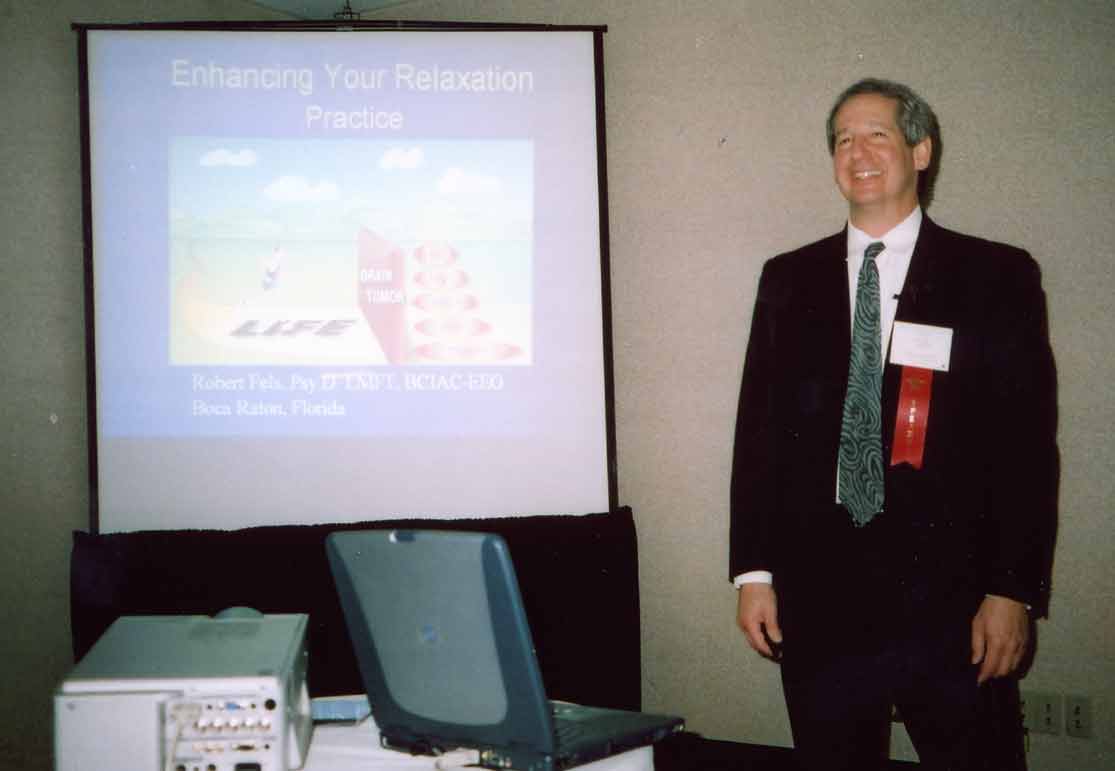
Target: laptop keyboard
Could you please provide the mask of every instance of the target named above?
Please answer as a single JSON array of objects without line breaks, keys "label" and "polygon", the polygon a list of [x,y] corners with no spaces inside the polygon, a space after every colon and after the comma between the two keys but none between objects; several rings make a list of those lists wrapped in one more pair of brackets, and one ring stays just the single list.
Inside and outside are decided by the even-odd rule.
[{"label": "laptop keyboard", "polygon": [[558,747],[573,741],[577,739],[583,735],[579,718],[574,716],[581,711],[576,707],[558,702],[551,702],[550,710],[554,728],[555,739]]},{"label": "laptop keyboard", "polygon": [[556,743],[558,747],[569,744],[580,738],[583,734],[581,726],[574,722],[562,720],[559,718],[554,720],[554,727]]}]

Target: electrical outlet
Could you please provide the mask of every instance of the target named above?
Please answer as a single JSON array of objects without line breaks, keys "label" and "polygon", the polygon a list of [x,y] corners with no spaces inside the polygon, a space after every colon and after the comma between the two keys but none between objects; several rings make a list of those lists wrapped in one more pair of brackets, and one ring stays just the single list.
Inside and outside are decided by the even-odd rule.
[{"label": "electrical outlet", "polygon": [[1061,695],[1053,692],[1023,691],[1021,695],[1021,703],[1023,715],[1023,725],[1031,733],[1060,734],[1062,729],[1062,719],[1063,711]]},{"label": "electrical outlet", "polygon": [[1091,738],[1093,734],[1091,700],[1085,696],[1069,694],[1066,698],[1065,709],[1065,731],[1067,735],[1079,738]]}]

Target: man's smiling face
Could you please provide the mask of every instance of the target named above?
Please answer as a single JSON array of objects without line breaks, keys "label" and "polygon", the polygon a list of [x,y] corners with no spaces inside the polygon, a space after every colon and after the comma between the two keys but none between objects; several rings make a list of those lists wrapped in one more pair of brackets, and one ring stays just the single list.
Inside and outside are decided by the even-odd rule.
[{"label": "man's smiling face", "polygon": [[839,189],[849,203],[852,222],[862,228],[873,226],[884,228],[879,234],[902,221],[918,204],[917,187],[918,172],[927,168],[932,153],[931,140],[927,138],[910,147],[896,121],[898,104],[894,99],[878,94],[861,94],[849,98],[837,111],[834,122],[835,142],[833,153],[834,178]]}]

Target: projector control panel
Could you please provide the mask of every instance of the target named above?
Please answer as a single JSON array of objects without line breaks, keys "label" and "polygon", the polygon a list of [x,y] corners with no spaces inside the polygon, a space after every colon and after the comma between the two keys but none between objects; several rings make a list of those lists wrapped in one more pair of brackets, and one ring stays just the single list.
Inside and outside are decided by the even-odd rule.
[{"label": "projector control panel", "polygon": [[167,743],[166,754],[171,760],[169,767],[177,771],[284,771],[282,737],[276,732],[276,724],[282,724],[278,701],[264,694],[241,695],[200,699],[175,699],[166,704],[163,736]]}]

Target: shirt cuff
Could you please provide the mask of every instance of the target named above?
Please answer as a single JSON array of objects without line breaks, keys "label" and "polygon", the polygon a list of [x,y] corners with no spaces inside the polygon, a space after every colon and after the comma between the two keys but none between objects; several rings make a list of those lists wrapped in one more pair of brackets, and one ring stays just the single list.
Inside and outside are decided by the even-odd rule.
[{"label": "shirt cuff", "polygon": [[[1028,613],[1032,613],[1033,609],[1031,604],[1002,595],[988,593],[984,596],[989,597],[998,597],[1012,600],[1021,604],[1025,607]],[[736,578],[737,583],[743,576],[740,576]],[[738,582],[737,585],[738,588]]]},{"label": "shirt cuff", "polygon": [[773,583],[773,576],[770,571],[762,570],[754,570],[736,576],[733,580],[734,585],[738,588],[747,583],[764,583],[769,584]]}]

